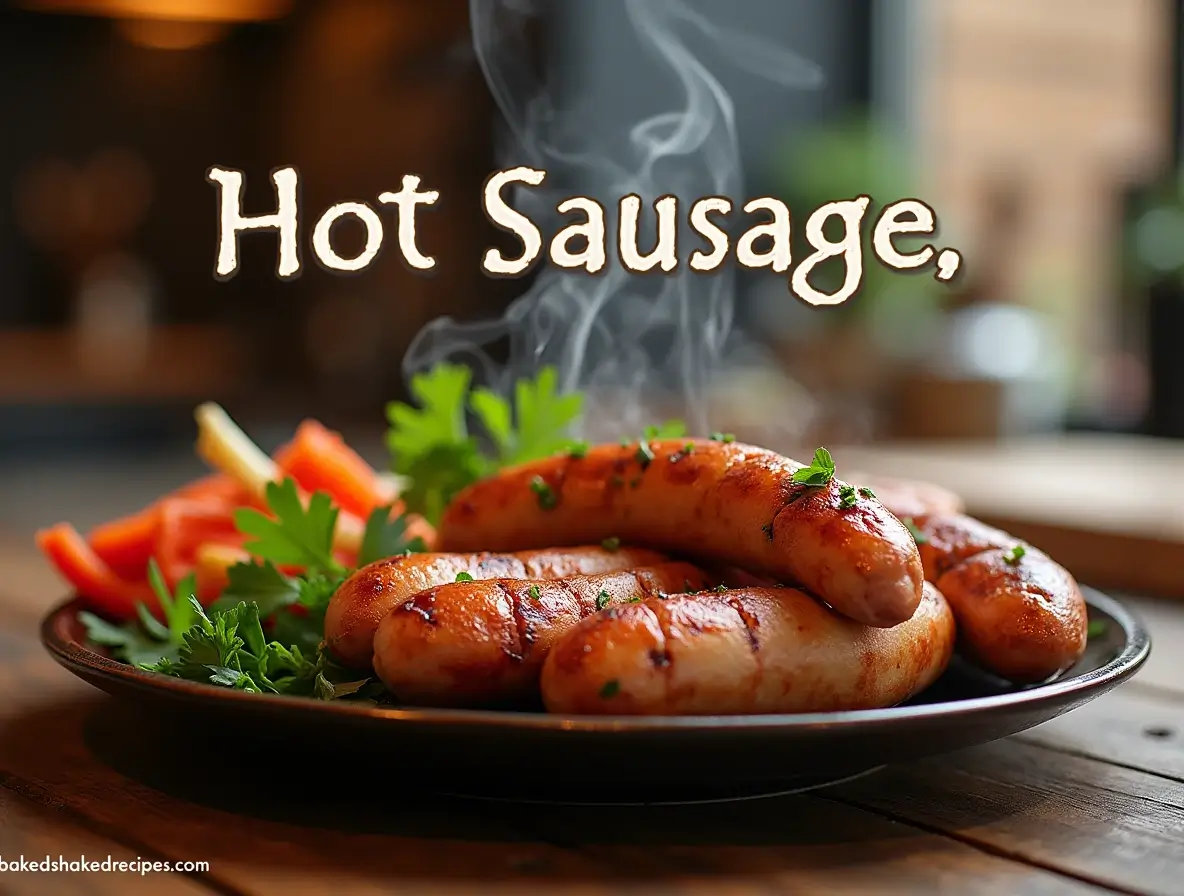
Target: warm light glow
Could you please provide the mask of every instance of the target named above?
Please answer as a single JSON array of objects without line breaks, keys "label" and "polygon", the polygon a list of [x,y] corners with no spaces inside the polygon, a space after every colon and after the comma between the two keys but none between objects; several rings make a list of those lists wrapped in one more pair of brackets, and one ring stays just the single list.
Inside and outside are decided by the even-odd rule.
[{"label": "warm light glow", "polygon": [[227,32],[230,26],[226,23],[209,21],[185,21],[161,19],[121,19],[116,22],[116,29],[126,40],[135,45],[152,49],[175,50],[187,50],[210,45],[221,39]]},{"label": "warm light glow", "polygon": [[45,12],[66,13],[141,20],[173,20],[189,22],[246,22],[272,20],[286,15],[290,11],[291,0],[24,0],[18,4],[25,8]]}]

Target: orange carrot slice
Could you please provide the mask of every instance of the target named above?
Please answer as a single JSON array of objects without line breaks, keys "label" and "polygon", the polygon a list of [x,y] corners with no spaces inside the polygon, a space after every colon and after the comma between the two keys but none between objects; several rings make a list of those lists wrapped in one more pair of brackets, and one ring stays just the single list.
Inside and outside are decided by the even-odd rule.
[{"label": "orange carrot slice", "polygon": [[67,582],[75,588],[79,597],[93,609],[114,620],[126,620],[134,617],[136,604],[142,602],[157,609],[159,604],[146,581],[129,581],[118,576],[91,548],[85,539],[70,524],[63,523],[35,533],[38,546]]},{"label": "orange carrot slice", "polygon": [[396,498],[395,491],[365,460],[346,444],[341,435],[328,429],[315,420],[306,420],[298,428],[294,439],[275,453],[275,460],[282,473],[293,478],[303,491],[310,492],[326,492],[340,509],[364,520],[376,507],[393,503]]}]

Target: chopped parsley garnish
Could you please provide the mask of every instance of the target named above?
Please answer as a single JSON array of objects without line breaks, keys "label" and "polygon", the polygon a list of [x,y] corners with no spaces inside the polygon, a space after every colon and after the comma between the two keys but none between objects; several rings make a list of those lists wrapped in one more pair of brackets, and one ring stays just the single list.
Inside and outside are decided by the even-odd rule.
[{"label": "chopped parsley garnish", "polygon": [[858,497],[856,489],[852,486],[848,485],[842,485],[839,490],[839,507],[845,509],[854,506],[858,501]]},{"label": "chopped parsley garnish", "polygon": [[537,601],[541,599],[541,593],[539,585],[531,585],[528,590],[528,596],[532,599]]},{"label": "chopped parsley garnish", "polygon": [[601,590],[597,595],[595,601],[597,609],[601,610],[608,606],[611,600],[611,596],[607,590]]},{"label": "chopped parsley garnish", "polygon": [[612,552],[618,551],[621,545],[621,538],[614,536],[612,536],[604,539],[601,543],[602,548],[607,551]]},{"label": "chopped parsley garnish", "polygon": [[710,437],[711,440],[721,442],[726,444],[735,442],[735,437],[732,433],[713,432]]},{"label": "chopped parsley garnish", "polygon": [[1003,554],[1003,560],[1010,565],[1014,566],[1018,565],[1020,561],[1026,554],[1026,548],[1021,544],[1017,544]]},{"label": "chopped parsley garnish", "polygon": [[554,509],[558,503],[558,499],[553,489],[540,475],[535,475],[531,481],[530,486],[531,490],[537,495],[539,507],[545,510]]},{"label": "chopped parsley garnish", "polygon": [[724,584],[719,584],[715,590],[719,593],[725,593],[730,589]]},{"label": "chopped parsley garnish", "polygon": [[605,682],[599,692],[599,696],[603,699],[608,699],[617,695],[620,690],[620,684],[618,680],[613,679]]},{"label": "chopped parsley garnish", "polygon": [[829,451],[823,447],[819,447],[815,452],[811,464],[796,471],[792,474],[791,479],[794,483],[817,487],[826,485],[835,477],[835,464]]},{"label": "chopped parsley garnish", "polygon": [[1093,620],[1089,622],[1087,629],[1087,637],[1091,639],[1100,637],[1104,635],[1108,629],[1107,623],[1103,620]]},{"label": "chopped parsley garnish", "polygon": [[639,444],[635,454],[635,458],[644,470],[653,461],[655,456],[648,442],[643,440]]},{"label": "chopped parsley garnish", "polygon": [[693,442],[687,442],[684,446],[683,450],[683,454],[688,455],[694,453],[695,446]]},{"label": "chopped parsley garnish", "polygon": [[912,517],[905,517],[900,520],[909,531],[913,537],[916,544],[920,545],[928,542],[928,538],[916,525]]},{"label": "chopped parsley garnish", "polygon": [[644,599],[640,596],[635,595],[627,599],[624,603],[638,603]]},{"label": "chopped parsley garnish", "polygon": [[858,489],[860,496],[871,499],[877,498],[874,492],[870,487],[861,487]]},{"label": "chopped parsley garnish", "polygon": [[580,459],[585,458],[590,448],[590,444],[586,441],[578,441],[569,446],[567,453],[571,458]]},{"label": "chopped parsley garnish", "polygon": [[457,573],[454,582],[473,582],[474,578],[471,574],[465,571]]}]

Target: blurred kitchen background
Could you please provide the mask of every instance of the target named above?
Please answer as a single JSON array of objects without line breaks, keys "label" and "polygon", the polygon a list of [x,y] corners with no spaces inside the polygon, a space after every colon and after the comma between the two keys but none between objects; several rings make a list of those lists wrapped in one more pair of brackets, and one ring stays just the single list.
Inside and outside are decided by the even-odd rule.
[{"label": "blurred kitchen background", "polygon": [[[193,403],[218,399],[268,448],[306,416],[320,417],[380,462],[383,404],[403,394],[402,358],[415,333],[431,318],[497,316],[528,284],[487,278],[477,266],[485,247],[500,240],[479,210],[480,185],[497,167],[498,114],[472,49],[468,3],[463,0],[25,0],[0,10],[0,524],[23,533],[67,514],[81,526],[129,510],[199,469],[190,452]],[[952,286],[870,265],[864,292],[841,309],[813,310],[790,298],[783,276],[739,276],[735,298],[736,325],[762,345],[761,363],[712,381],[713,424],[755,439],[852,446],[850,457],[879,469],[941,480],[988,504],[1001,485],[986,474],[967,485],[957,470],[1014,470],[1008,445],[1042,446],[1014,488],[1046,508],[1085,482],[1116,481],[1155,505],[1135,528],[1153,542],[1184,535],[1181,464],[1184,431],[1184,195],[1181,185],[1181,2],[1163,0],[687,0],[709,19],[772,41],[816,64],[826,75],[817,89],[792,89],[711,63],[734,102],[746,195],[779,195],[800,216],[824,201],[865,192],[879,198],[922,197],[936,209],[943,228],[937,244],[962,249],[964,270]],[[311,264],[295,283],[276,280],[274,237],[244,238],[242,272],[228,284],[214,281],[215,195],[203,174],[212,163],[246,171],[248,213],[274,207],[267,171],[291,163],[301,170],[305,219],[338,200],[373,198],[413,172],[444,197],[438,209],[421,215],[421,244],[440,258],[434,276],[411,275],[391,250],[360,277],[333,276]],[[585,105],[589,131],[628,126],[660,83],[632,44],[622,0],[537,0],[529,47]],[[1100,526],[1120,515],[1103,493]],[[1152,468],[1164,480],[1130,480]]]}]

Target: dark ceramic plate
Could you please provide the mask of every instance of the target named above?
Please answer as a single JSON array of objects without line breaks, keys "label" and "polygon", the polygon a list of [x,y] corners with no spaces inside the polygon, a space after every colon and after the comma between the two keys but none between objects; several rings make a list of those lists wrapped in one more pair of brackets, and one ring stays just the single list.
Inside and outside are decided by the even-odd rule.
[{"label": "dark ceramic plate", "polygon": [[956,663],[932,688],[905,704],[887,709],[823,714],[695,717],[563,717],[544,713],[413,708],[382,708],[240,692],[148,673],[109,659],[86,644],[77,601],[64,604],[44,618],[40,637],[53,657],[74,674],[117,697],[137,703],[146,725],[158,724],[160,735],[205,740],[218,756],[232,732],[236,749],[296,751],[305,762],[375,763],[409,787],[493,799],[581,802],[690,802],[751,797],[812,788],[872,771],[885,764],[944,753],[1007,736],[1042,723],[1097,697],[1131,676],[1148,656],[1151,642],[1141,622],[1118,602],[1087,589],[1090,619],[1096,632],[1081,662],[1051,683],[1016,689]]}]

